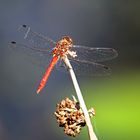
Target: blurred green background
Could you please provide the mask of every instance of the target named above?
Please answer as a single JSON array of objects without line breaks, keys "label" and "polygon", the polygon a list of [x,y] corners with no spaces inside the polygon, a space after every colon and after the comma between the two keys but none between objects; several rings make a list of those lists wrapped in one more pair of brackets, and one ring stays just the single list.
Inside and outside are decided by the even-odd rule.
[{"label": "blurred green background", "polygon": [[[77,77],[86,103],[88,108],[94,107],[96,111],[96,116],[92,120],[95,132],[100,140],[123,140],[128,139],[140,140],[140,124],[139,120],[140,116],[140,62],[140,1],[120,0],[116,1],[106,0],[88,0],[84,1],[80,0],[73,0],[69,1],[65,0],[42,0],[38,1],[30,0],[14,0],[10,1],[6,0],[0,0],[0,61],[1,65],[0,70],[0,140],[31,140],[62,139],[71,140],[72,138],[64,134],[62,128],[59,128],[53,114],[56,104],[66,97],[71,98],[71,94],[76,95],[69,75],[54,70],[45,89],[37,96],[35,92],[44,70],[31,63],[20,54],[16,54],[8,48],[8,44],[12,39],[22,43],[22,39],[17,31],[18,25],[26,24],[30,26],[36,31],[52,38],[57,41],[64,35],[68,35],[72,37],[75,43],[91,47],[112,47],[116,49],[119,54],[118,58],[105,63],[112,68],[112,73],[110,76],[96,77]],[[83,128],[79,136],[73,139],[88,139],[87,129]]]}]

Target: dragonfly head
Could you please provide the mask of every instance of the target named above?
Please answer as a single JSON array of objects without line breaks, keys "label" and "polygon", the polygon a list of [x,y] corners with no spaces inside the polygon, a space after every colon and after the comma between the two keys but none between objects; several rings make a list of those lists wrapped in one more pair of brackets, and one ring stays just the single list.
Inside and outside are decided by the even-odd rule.
[{"label": "dragonfly head", "polygon": [[63,45],[72,46],[73,42],[71,38],[69,36],[66,36],[62,37],[61,41]]},{"label": "dragonfly head", "polygon": [[61,37],[63,38],[59,41],[58,42],[55,48],[53,49],[52,54],[55,55],[62,57],[63,57],[68,54],[70,53],[68,53],[70,49],[73,45],[73,43],[72,39],[68,36],[63,36],[65,37]]}]

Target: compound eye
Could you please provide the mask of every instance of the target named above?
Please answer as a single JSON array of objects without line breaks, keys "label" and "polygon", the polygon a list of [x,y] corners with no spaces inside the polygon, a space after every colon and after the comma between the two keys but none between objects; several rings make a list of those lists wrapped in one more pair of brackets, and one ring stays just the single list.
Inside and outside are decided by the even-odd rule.
[{"label": "compound eye", "polygon": [[65,36],[64,39],[66,39],[68,42],[70,38],[67,36]]},{"label": "compound eye", "polygon": [[64,36],[63,39],[67,41],[67,44],[72,44],[73,43],[72,39],[68,36]]}]

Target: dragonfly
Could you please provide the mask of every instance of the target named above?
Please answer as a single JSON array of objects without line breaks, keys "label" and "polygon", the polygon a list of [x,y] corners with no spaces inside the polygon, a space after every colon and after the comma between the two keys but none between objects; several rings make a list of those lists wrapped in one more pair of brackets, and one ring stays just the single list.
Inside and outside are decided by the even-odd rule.
[{"label": "dragonfly", "polygon": [[73,68],[77,75],[104,75],[110,74],[111,69],[107,66],[99,63],[115,58],[118,54],[116,50],[112,48],[108,48],[90,47],[79,45],[74,45],[72,38],[68,36],[64,36],[59,40],[56,42],[53,40],[47,37],[32,30],[29,26],[25,25],[21,25],[18,30],[23,34],[24,38],[28,44],[29,45],[27,45],[13,41],[10,43],[10,47],[15,50],[27,55],[28,56],[32,58],[41,66],[45,67],[47,69],[46,70],[43,76],[37,89],[37,94],[41,92],[41,91],[45,86],[51,73],[54,68],[55,65],[58,69],[63,70],[68,68],[66,64],[65,64],[63,60],[64,60],[66,56],[70,61],[73,67]]}]

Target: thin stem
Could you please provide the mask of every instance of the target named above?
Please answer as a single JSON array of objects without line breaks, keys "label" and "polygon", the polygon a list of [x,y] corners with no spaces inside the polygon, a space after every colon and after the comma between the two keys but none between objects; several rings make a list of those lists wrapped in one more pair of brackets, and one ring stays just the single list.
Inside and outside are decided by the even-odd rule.
[{"label": "thin stem", "polygon": [[84,101],[80,88],[78,84],[78,82],[76,78],[75,74],[68,58],[66,57],[63,59],[65,63],[68,68],[68,70],[70,74],[74,87],[76,91],[79,102],[84,114],[86,123],[88,128],[88,132],[89,134],[90,140],[98,140],[93,130],[93,129],[90,119],[87,109],[87,108]]}]

